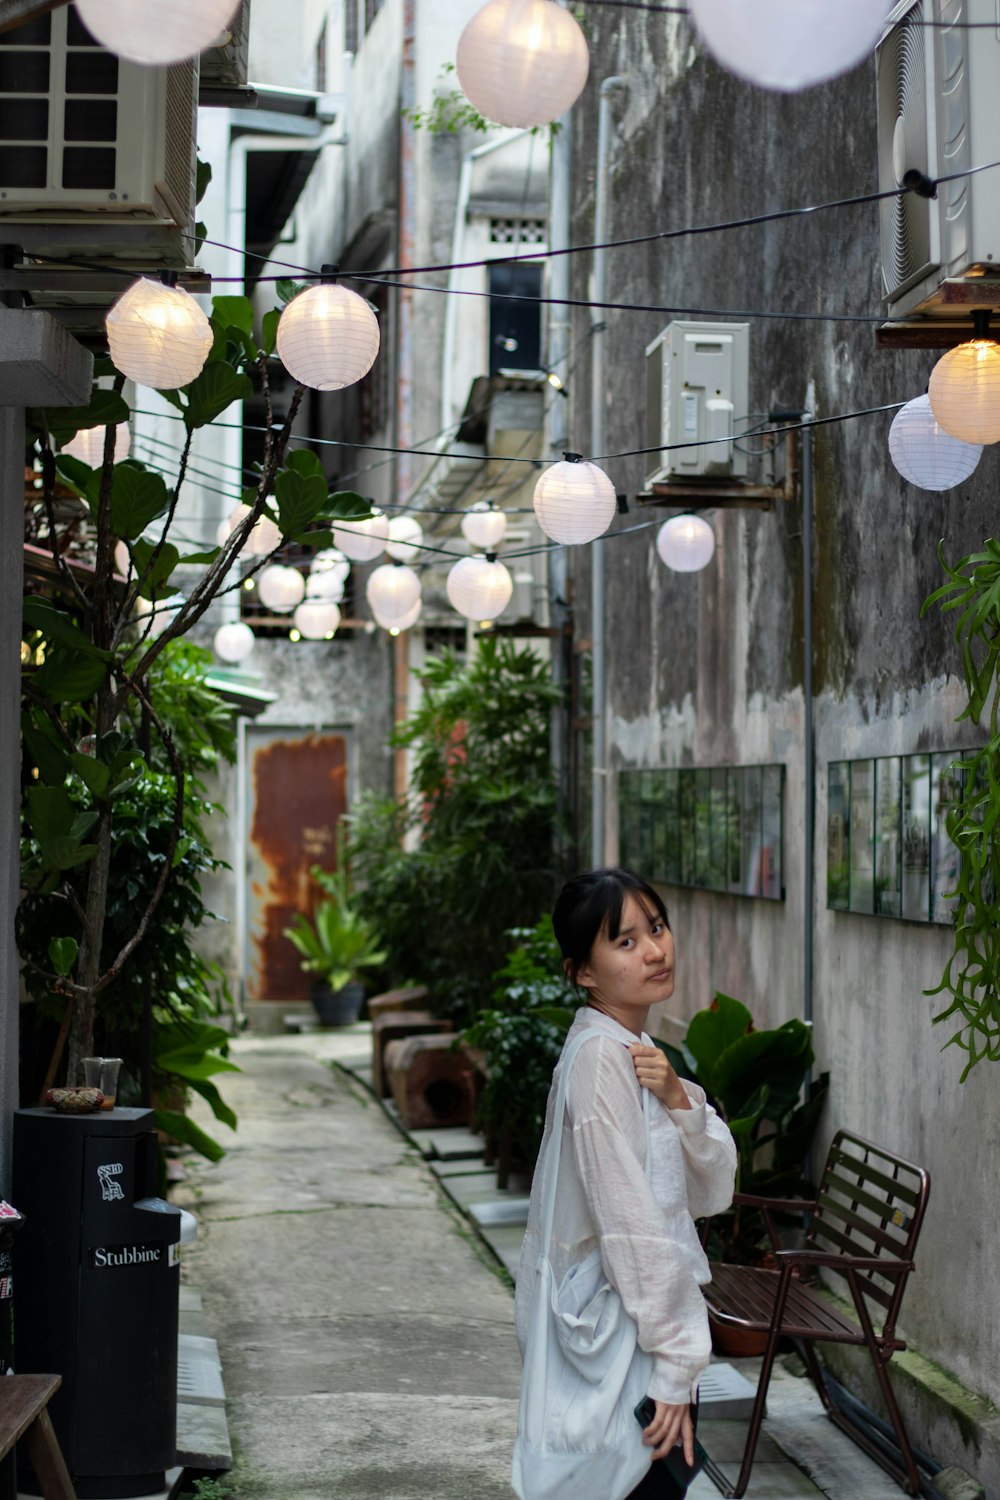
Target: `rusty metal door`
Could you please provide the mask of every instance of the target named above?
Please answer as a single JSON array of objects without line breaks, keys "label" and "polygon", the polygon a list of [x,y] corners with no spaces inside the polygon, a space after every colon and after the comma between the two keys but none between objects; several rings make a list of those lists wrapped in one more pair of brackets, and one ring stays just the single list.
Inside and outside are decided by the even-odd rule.
[{"label": "rusty metal door", "polygon": [[282,932],[296,911],[311,911],[315,892],[308,872],[314,863],[332,870],[336,863],[335,837],[338,820],[347,810],[348,744],[344,734],[322,730],[306,734],[278,728],[248,727],[246,740],[248,805],[246,925],[246,993],[248,1000],[306,1000],[310,978],[300,970],[299,955]]}]

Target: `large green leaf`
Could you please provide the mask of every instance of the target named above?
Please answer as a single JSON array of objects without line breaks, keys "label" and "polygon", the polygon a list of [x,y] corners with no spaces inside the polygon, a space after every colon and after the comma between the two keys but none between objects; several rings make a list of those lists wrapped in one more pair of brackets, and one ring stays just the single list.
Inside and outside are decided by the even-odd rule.
[{"label": "large green leaf", "polygon": [[281,315],[281,309],[272,309],[263,316],[262,323],[262,348],[266,354],[272,354],[276,345],[277,330]]},{"label": "large green leaf", "polygon": [[189,1080],[189,1086],[208,1102],[216,1118],[234,1130],[238,1129],[238,1121],[235,1111],[226,1103],[215,1084],[207,1080]]},{"label": "large green leaf", "polygon": [[719,1096],[722,1086],[717,1075],[719,1061],[728,1048],[749,1032],[752,1023],[749,1009],[739,1001],[720,992],[715,995],[711,1008],[696,1013],[689,1026],[684,1043],[697,1063],[699,1078],[711,1094]]},{"label": "large green leaf", "polygon": [[61,785],[69,769],[69,758],[65,749],[55,737],[55,730],[45,719],[40,726],[26,713],[22,717],[22,737],[32,763],[37,768],[43,783]]},{"label": "large green leaf", "polygon": [[71,973],[77,957],[79,949],[77,940],[69,936],[51,939],[48,946],[48,956],[54,970],[58,975],[65,977]]},{"label": "large green leaf", "polygon": [[42,417],[54,441],[61,445],[72,437],[77,431],[96,427],[118,425],[129,421],[131,410],[118,392],[95,388],[91,400],[86,406],[62,408],[58,407],[44,409]]},{"label": "large green leaf", "polygon": [[220,359],[207,364],[195,381],[187,387],[188,403],[185,413],[185,422],[188,428],[199,428],[211,422],[235,401],[248,399],[254,389],[248,376],[235,370]]},{"label": "large green leaf", "polygon": [[94,757],[76,751],[70,758],[73,769],[94,796],[100,798],[106,795],[111,779],[110,768]]},{"label": "large green leaf", "polygon": [[304,478],[315,476],[324,477],[324,471],[320,460],[313,450],[306,448],[299,448],[290,451],[285,458],[285,467],[297,473]]},{"label": "large green leaf", "polygon": [[242,296],[223,295],[212,297],[213,320],[225,327],[233,327],[249,334],[253,332],[254,314],[253,304],[249,298]]},{"label": "large green leaf", "polygon": [[182,1143],[188,1145],[212,1162],[220,1161],[225,1155],[225,1149],[202,1130],[186,1115],[162,1109],[153,1110],[154,1123],[160,1131]]},{"label": "large green leaf", "polygon": [[[159,548],[155,561],[143,581],[140,591],[141,596],[148,599],[155,599],[168,591],[165,586],[180,561],[178,549],[171,542],[164,542]],[[158,544],[154,544],[140,538],[133,545],[132,550],[138,575],[142,577]]]},{"label": "large green leaf", "polygon": [[165,513],[169,505],[169,492],[162,476],[127,463],[116,465],[113,479],[110,518],[112,530],[116,536],[126,541],[137,539],[151,522]]},{"label": "large green leaf", "polygon": [[28,595],[23,599],[22,610],[24,620],[31,628],[41,631],[47,642],[55,642],[87,655],[106,661],[111,659],[111,653],[98,648],[76,624],[69,614],[41,596]]},{"label": "large green leaf", "polygon": [[28,822],[36,838],[40,839],[68,832],[76,813],[75,805],[64,787],[49,787],[35,786],[27,788],[26,797]]},{"label": "large green leaf", "polygon": [[87,498],[87,488],[94,470],[82,460],[70,454],[60,452],[55,455],[55,462],[57,473],[65,485],[80,498]]},{"label": "large green leaf", "polygon": [[71,835],[67,834],[39,840],[40,861],[44,869],[51,871],[62,871],[88,862],[96,856],[97,845],[82,843]]},{"label": "large green leaf", "polygon": [[275,485],[275,496],[278,506],[278,524],[283,536],[294,536],[303,531],[323,510],[327,500],[327,488],[325,478],[320,474],[305,478],[294,470],[284,470],[277,478]]},{"label": "large green leaf", "polygon": [[44,665],[33,674],[31,680],[33,688],[54,703],[84,702],[93,697],[105,680],[108,669],[104,661],[95,658],[92,652],[86,654],[59,646],[47,654]]}]

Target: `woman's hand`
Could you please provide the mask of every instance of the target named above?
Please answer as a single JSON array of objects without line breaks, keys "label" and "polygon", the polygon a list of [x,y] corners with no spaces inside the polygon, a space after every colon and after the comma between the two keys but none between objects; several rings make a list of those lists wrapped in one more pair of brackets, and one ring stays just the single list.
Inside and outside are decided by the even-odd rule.
[{"label": "woman's hand", "polygon": [[642,1439],[645,1444],[654,1448],[652,1460],[663,1459],[679,1442],[683,1446],[684,1457],[690,1466],[694,1461],[694,1432],[689,1403],[674,1405],[655,1400],[656,1414],[648,1427],[643,1430]]},{"label": "woman's hand", "polygon": [[633,1060],[637,1079],[640,1085],[648,1089],[669,1109],[690,1109],[690,1101],[681,1081],[663,1050],[657,1047],[634,1043],[628,1048]]}]

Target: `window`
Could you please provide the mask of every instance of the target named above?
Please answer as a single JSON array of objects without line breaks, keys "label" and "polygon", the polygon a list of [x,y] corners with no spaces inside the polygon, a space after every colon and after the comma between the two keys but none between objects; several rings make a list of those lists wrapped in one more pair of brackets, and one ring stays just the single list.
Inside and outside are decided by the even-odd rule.
[{"label": "window", "polygon": [[359,6],[360,0],[345,0],[344,39],[344,49],[347,53],[354,54],[358,51],[359,37]]},{"label": "window", "polygon": [[[489,313],[489,372],[491,376],[501,369],[538,370],[541,364],[541,305],[539,301],[542,291],[542,267],[538,265],[502,264],[488,267]],[[513,300],[521,297],[536,300],[524,302]]]},{"label": "window", "polygon": [[783,765],[722,766],[620,771],[619,776],[619,833],[621,862],[646,878],[665,883],[772,900],[783,900]]}]

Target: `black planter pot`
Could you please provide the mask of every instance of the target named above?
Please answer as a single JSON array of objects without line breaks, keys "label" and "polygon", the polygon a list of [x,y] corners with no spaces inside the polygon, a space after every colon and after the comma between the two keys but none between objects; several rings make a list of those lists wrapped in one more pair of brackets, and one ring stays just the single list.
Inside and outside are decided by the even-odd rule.
[{"label": "black planter pot", "polygon": [[332,990],[323,981],[314,981],[310,988],[310,996],[321,1026],[339,1026],[351,1024],[358,1020],[364,996],[363,986],[358,982],[352,982],[337,991]]}]

